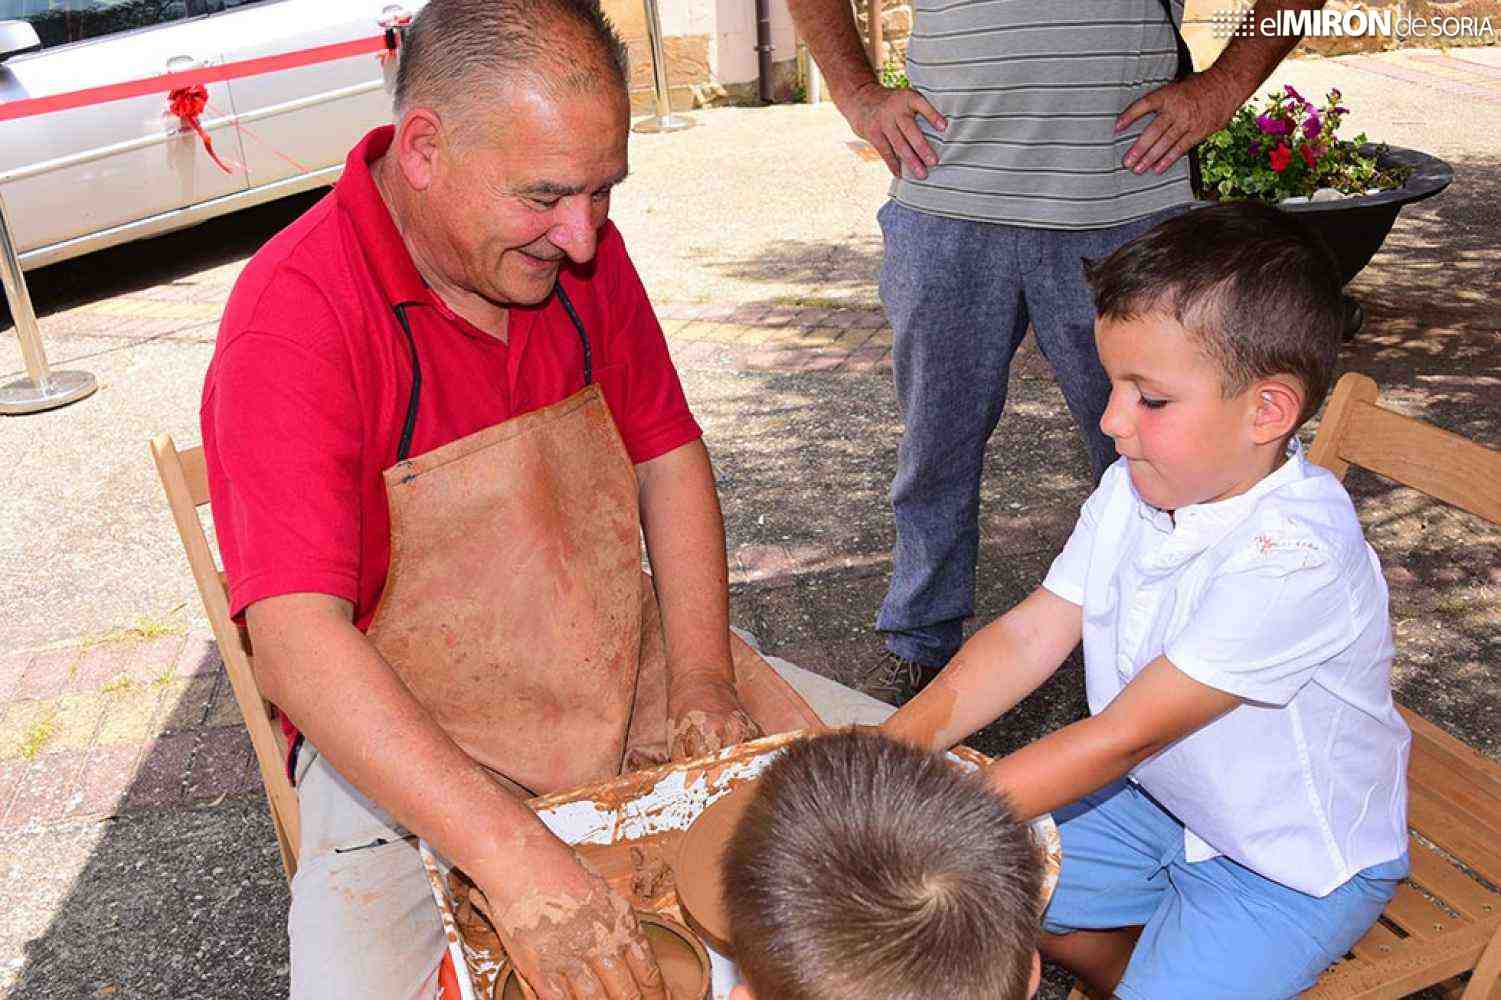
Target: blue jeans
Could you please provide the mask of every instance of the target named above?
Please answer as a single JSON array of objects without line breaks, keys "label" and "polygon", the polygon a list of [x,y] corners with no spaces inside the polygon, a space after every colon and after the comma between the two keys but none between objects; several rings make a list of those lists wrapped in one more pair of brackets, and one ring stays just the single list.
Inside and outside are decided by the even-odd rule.
[{"label": "blue jeans", "polygon": [[1093,230],[1051,230],[966,221],[922,213],[890,200],[877,214],[886,241],[879,290],[894,332],[893,360],[898,401],[905,423],[891,495],[897,532],[891,582],[876,623],[893,654],[930,667],[942,667],[962,644],[964,619],[973,614],[980,486],[986,444],[1003,412],[1011,361],[1031,322],[1042,353],[1050,363],[1087,447],[1096,481],[1117,457],[1112,440],[1098,428],[1111,391],[1094,344],[1094,308],[1083,274],[1083,260],[1101,258],[1184,208],[1177,208],[1115,227]]}]

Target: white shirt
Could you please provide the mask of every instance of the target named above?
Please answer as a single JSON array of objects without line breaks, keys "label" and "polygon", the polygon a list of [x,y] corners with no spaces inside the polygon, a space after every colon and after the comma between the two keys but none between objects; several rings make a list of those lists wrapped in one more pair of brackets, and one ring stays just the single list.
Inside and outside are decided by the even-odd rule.
[{"label": "white shirt", "polygon": [[1139,765],[1129,776],[1185,825],[1186,859],[1199,862],[1222,854],[1272,880],[1313,896],[1324,896],[1366,867],[1394,859],[1407,849],[1405,778],[1410,735],[1389,694],[1393,653],[1386,583],[1345,490],[1328,471],[1307,462],[1294,439],[1286,463],[1241,496],[1166,513],[1148,505],[1135,493],[1125,459],[1112,466],[1085,505],[1072,535],[1043,582],[1048,591],[1082,607],[1087,696],[1092,715],[1101,712],[1135,675],[1160,655],[1200,683],[1234,694],[1247,702]]}]

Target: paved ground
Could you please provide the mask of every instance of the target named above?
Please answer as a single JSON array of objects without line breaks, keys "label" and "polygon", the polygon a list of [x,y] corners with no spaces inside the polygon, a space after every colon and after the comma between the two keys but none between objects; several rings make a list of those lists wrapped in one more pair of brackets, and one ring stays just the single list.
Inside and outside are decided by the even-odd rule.
[{"label": "paved ground", "polygon": [[[284,883],[252,763],[145,446],[150,435],[167,430],[184,446],[197,442],[197,400],[222,301],[248,254],[311,202],[304,198],[31,275],[53,366],[92,370],[103,386],[94,398],[58,412],[0,421],[0,926],[0,998],[285,996]],[[883,590],[892,536],[885,496],[900,428],[888,375],[890,338],[875,291],[881,241],[873,217],[887,184],[883,166],[860,155],[838,116],[828,106],[714,111],[687,133],[632,139],[632,173],[613,209],[655,302],[716,460],[732,558],[733,615],[776,652],[842,681],[856,682],[879,661],[869,625]],[[1501,329],[1492,304],[1501,289],[1501,155],[1501,50],[1485,49],[1297,61],[1276,74],[1311,95],[1337,85],[1353,109],[1348,128],[1446,157],[1458,180],[1444,196],[1406,210],[1383,251],[1352,285],[1370,320],[1345,354],[1346,367],[1371,373],[1403,410],[1501,448]],[[1398,696],[1493,757],[1501,757],[1501,532],[1358,473],[1349,481],[1391,581],[1400,652]],[[1012,374],[1008,415],[994,441],[984,487],[979,620],[991,619],[1036,584],[1087,492],[1087,467],[1062,400],[1030,343]],[[974,742],[991,753],[1015,747],[1082,712],[1079,671],[1068,670]],[[0,380],[22,369],[13,337],[0,338]]]}]

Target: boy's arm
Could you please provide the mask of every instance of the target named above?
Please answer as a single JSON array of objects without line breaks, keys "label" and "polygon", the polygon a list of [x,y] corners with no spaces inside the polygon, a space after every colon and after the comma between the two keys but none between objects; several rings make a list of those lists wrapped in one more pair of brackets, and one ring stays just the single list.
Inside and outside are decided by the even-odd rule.
[{"label": "boy's arm", "polygon": [[1082,638],[1082,608],[1040,586],[1013,609],[972,636],[938,677],[880,728],[886,735],[924,749],[946,750],[1005,713],[1053,674]]},{"label": "boy's arm", "polygon": [[1242,703],[1239,697],[1195,680],[1175,667],[1165,656],[1160,656],[1147,665],[1100,714],[1066,726],[992,764],[986,773],[991,785],[1008,797],[1018,817],[1024,822],[1069,803],[1116,780],[1174,742],[1209,724]]}]

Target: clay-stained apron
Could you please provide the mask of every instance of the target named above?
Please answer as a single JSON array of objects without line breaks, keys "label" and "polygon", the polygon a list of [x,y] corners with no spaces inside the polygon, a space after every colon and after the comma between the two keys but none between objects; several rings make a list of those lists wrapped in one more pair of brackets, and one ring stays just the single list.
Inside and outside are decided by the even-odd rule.
[{"label": "clay-stained apron", "polygon": [[[387,582],[367,636],[440,725],[470,756],[530,793],[547,794],[619,774],[628,759],[631,769],[667,759],[667,672],[661,622],[650,578],[641,568],[637,478],[599,387],[591,385],[551,407],[522,415],[393,466],[384,473],[390,509],[392,543]],[[810,707],[755,653],[732,634],[737,687],[748,711],[767,734],[820,724]]]}]

